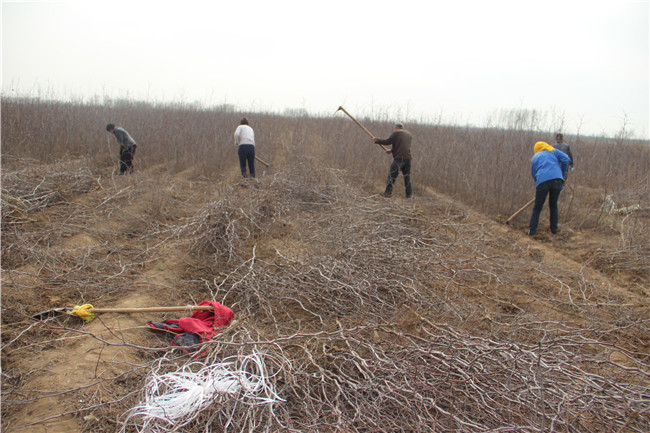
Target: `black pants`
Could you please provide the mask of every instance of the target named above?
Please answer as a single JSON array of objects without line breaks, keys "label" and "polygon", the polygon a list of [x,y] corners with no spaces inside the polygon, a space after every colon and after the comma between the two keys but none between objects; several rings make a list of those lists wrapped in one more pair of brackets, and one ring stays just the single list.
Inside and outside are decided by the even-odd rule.
[{"label": "black pants", "polygon": [[238,154],[240,162],[240,167],[243,178],[249,177],[247,175],[246,165],[248,162],[248,167],[250,171],[250,177],[255,179],[255,146],[248,144],[244,144],[238,146]]},{"label": "black pants", "polygon": [[389,173],[387,179],[387,183],[385,191],[384,196],[388,197],[392,195],[393,184],[394,184],[398,176],[400,171],[401,171],[404,177],[406,197],[409,198],[412,196],[412,188],[410,179],[411,159],[405,159],[395,158],[391,164]]},{"label": "black pants", "polygon": [[536,192],[535,201],[529,227],[529,234],[534,235],[537,230],[539,218],[548,194],[549,197],[550,221],[550,226],[551,232],[555,234],[558,230],[559,213],[558,206],[559,197],[564,185],[564,181],[561,179],[553,179],[541,183],[536,188]]},{"label": "black pants", "polygon": [[131,173],[133,172],[133,165],[132,165],[134,153],[135,153],[135,148],[131,148],[129,149],[125,149],[120,152],[120,174]]}]

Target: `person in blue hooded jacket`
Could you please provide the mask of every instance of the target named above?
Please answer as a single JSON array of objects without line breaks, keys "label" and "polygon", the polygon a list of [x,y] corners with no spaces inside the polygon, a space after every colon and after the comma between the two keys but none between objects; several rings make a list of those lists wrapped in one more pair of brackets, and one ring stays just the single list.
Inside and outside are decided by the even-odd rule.
[{"label": "person in blue hooded jacket", "polygon": [[550,222],[550,229],[553,234],[557,233],[558,229],[559,212],[558,207],[558,200],[564,185],[564,181],[571,159],[564,153],[545,142],[540,141],[535,144],[534,151],[534,155],[531,160],[531,173],[536,185],[536,190],[535,201],[530,221],[528,234],[532,236],[536,234],[538,224],[540,215],[547,196],[549,196]]}]

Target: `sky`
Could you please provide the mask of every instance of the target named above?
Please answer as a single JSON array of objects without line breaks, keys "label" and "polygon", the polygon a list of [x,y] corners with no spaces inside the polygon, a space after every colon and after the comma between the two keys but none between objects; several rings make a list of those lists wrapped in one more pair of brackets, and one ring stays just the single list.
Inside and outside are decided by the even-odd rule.
[{"label": "sky", "polygon": [[341,105],[356,117],[480,126],[493,125],[504,120],[504,113],[537,111],[546,127],[569,134],[614,136],[622,131],[634,138],[649,139],[649,39],[649,1],[597,0],[522,0],[370,1],[246,0],[2,1],[2,95],[52,97],[59,99],[124,98],[153,102],[197,102],[205,106],[230,104],[243,111],[305,110],[315,115],[332,114]]}]

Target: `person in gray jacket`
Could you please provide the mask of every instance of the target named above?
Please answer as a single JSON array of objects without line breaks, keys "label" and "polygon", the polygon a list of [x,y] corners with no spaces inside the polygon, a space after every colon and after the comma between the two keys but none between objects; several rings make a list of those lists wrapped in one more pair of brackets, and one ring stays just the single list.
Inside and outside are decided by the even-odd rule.
[{"label": "person in gray jacket", "polygon": [[392,145],[392,149],[385,151],[392,154],[393,158],[387,179],[387,184],[383,196],[386,197],[391,197],[392,193],[393,185],[401,170],[404,178],[406,198],[411,198],[412,194],[412,189],[410,177],[411,163],[411,155],[410,150],[412,139],[411,133],[404,128],[403,124],[398,122],[394,124],[394,132],[386,139],[375,138],[373,142],[383,145]]},{"label": "person in gray jacket", "polygon": [[564,142],[564,139],[563,134],[559,133],[558,132],[555,136],[556,142],[553,146],[554,148],[559,150],[566,154],[569,158],[571,160],[570,164],[570,168],[573,169],[574,163],[573,156],[570,147],[567,143]]},{"label": "person in gray jacket", "polygon": [[133,158],[137,145],[135,141],[125,129],[121,127],[116,127],[114,124],[110,123],[106,126],[106,130],[110,133],[114,134],[120,146],[120,175],[133,172]]}]

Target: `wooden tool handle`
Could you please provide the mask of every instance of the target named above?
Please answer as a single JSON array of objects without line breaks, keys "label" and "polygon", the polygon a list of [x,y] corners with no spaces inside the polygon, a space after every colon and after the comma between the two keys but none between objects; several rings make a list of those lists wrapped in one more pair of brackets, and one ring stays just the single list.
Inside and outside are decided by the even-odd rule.
[{"label": "wooden tool handle", "polygon": [[259,158],[260,157],[255,156],[255,159],[266,166],[267,167],[271,166],[270,165],[270,164],[266,162]]},{"label": "wooden tool handle", "polygon": [[198,310],[212,311],[213,307],[208,305],[200,306],[193,306],[189,305],[189,306],[156,307],[145,307],[123,308],[93,308],[91,313],[134,313],[157,312],[189,311]]},{"label": "wooden tool handle", "polygon": [[510,224],[508,223],[512,220],[521,213],[527,208],[535,202],[535,198],[533,198],[521,208],[511,216],[505,221],[505,224]]},{"label": "wooden tool handle", "polygon": [[[360,127],[374,140],[376,137],[367,129],[351,115],[350,115],[341,105],[337,111],[340,110],[342,111],[352,120]],[[386,151],[389,151],[389,149],[383,145],[376,143],[381,147]]]},{"label": "wooden tool handle", "polygon": [[350,115],[342,106],[338,108],[345,113],[349,117],[360,127],[373,139],[375,139],[375,136],[368,130],[359,122],[351,115]]}]

